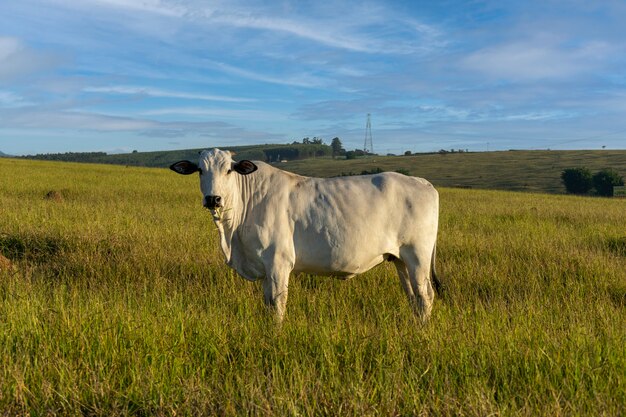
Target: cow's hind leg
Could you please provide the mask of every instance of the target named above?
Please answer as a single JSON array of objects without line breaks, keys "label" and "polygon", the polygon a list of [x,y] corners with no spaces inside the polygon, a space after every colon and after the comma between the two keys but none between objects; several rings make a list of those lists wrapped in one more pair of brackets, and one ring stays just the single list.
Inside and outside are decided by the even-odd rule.
[{"label": "cow's hind leg", "polygon": [[412,292],[414,296],[412,300],[415,311],[419,318],[423,321],[427,321],[431,313],[433,303],[434,295],[430,277],[431,252],[422,254],[410,247],[401,248],[400,257],[406,267],[408,274],[408,279]]},{"label": "cow's hind leg", "polygon": [[402,286],[412,307],[416,306],[415,294],[414,294],[409,275],[406,265],[401,259],[396,258],[393,261],[398,273],[399,279]]}]

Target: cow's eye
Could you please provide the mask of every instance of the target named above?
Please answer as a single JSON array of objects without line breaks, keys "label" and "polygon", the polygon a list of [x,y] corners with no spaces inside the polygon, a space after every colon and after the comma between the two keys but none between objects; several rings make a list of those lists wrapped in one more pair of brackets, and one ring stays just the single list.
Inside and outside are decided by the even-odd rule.
[{"label": "cow's eye", "polygon": [[227,172],[227,174],[230,174],[232,171],[232,169],[229,169]]}]

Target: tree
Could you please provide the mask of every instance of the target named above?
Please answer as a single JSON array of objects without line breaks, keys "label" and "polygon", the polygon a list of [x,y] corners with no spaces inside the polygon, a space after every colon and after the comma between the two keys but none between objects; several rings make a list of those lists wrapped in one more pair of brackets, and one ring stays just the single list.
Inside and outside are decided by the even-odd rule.
[{"label": "tree", "polygon": [[613,186],[624,186],[624,179],[620,176],[618,172],[610,168],[606,168],[593,175],[592,179],[594,187],[599,195],[609,197],[613,197]]},{"label": "tree", "polygon": [[331,145],[333,158],[337,156],[342,154],[342,144],[339,138],[337,137],[336,137],[332,139]]},{"label": "tree", "polygon": [[566,189],[567,193],[574,194],[585,194],[589,192],[593,186],[592,175],[588,168],[569,168],[562,171],[561,176],[562,182]]},{"label": "tree", "polygon": [[356,150],[346,152],[346,159],[356,159],[357,157],[361,157],[366,155],[366,153],[362,150],[358,149],[354,149]]}]

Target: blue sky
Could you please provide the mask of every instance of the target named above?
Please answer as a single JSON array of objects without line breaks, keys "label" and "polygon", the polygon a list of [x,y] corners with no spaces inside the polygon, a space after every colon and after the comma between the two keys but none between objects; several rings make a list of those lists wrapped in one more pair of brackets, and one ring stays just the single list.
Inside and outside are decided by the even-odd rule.
[{"label": "blue sky", "polygon": [[489,150],[526,149],[626,149],[626,1],[580,1],[366,1],[58,0],[5,0],[0,2],[0,151],[11,154],[81,151],[129,152],[264,143],[284,143],[316,136],[328,142],[337,135],[347,149],[363,148],[367,112],[371,114],[374,151],[379,153],[449,149]]}]

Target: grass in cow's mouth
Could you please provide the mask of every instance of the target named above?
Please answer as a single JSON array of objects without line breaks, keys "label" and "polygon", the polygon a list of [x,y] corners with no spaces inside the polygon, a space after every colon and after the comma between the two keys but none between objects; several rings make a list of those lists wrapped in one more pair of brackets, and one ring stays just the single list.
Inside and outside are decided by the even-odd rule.
[{"label": "grass in cow's mouth", "polygon": [[214,209],[209,209],[214,219],[219,221],[224,220],[228,220],[223,218],[223,215],[228,212],[232,210],[232,208],[228,208],[218,207]]}]

